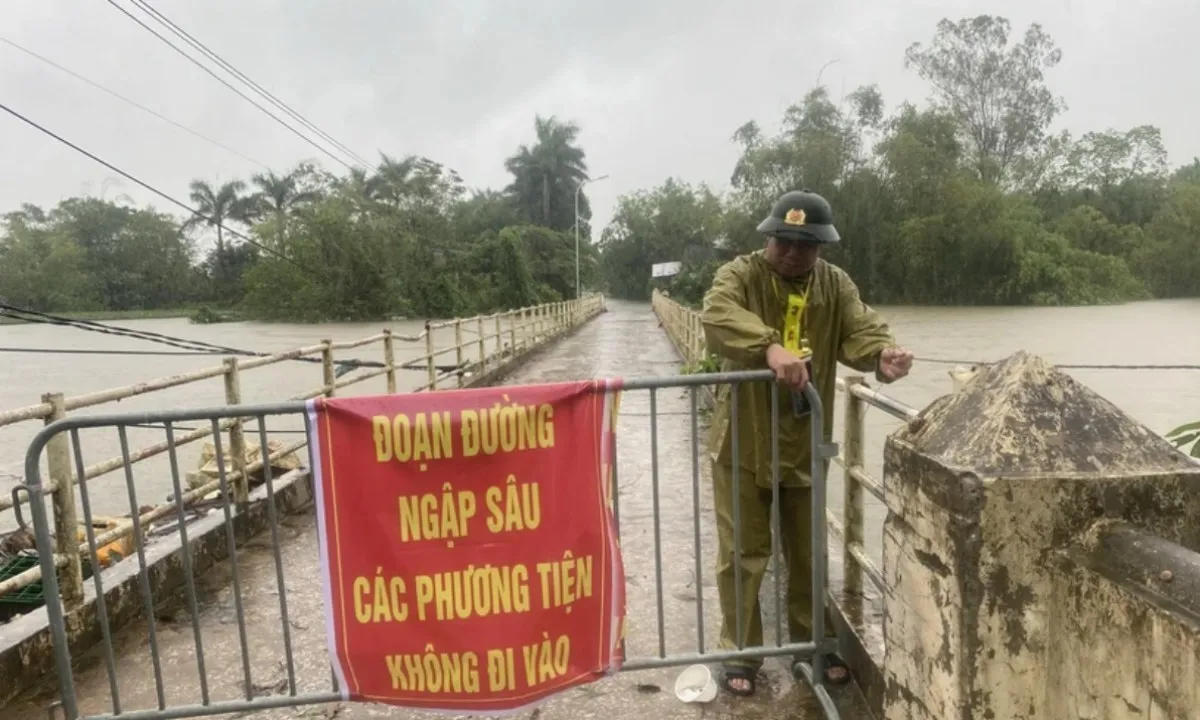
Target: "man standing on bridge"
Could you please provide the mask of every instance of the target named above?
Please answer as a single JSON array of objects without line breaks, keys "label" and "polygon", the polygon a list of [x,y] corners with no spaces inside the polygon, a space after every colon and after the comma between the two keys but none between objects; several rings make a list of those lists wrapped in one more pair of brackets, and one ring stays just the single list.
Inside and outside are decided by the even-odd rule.
[{"label": "man standing on bridge", "polygon": [[[709,350],[724,359],[723,371],[771,368],[785,390],[798,391],[811,380],[824,405],[824,436],[832,437],[838,361],[860,372],[874,371],[877,380],[887,383],[906,376],[914,356],[898,347],[883,317],[861,301],[856,285],[845,271],[818,258],[822,246],[840,242],[828,201],[809,190],[783,194],[756,230],[767,237],[766,249],[740,256],[718,269],[701,314]],[[768,386],[758,383],[741,386],[738,401],[740,557],[735,559],[731,387],[720,387],[710,438],[718,535],[717,579],[722,617],[720,642],[722,649],[749,648],[764,644],[759,593],[771,554],[771,404]],[[779,404],[780,541],[787,564],[787,625],[791,643],[812,640],[811,448],[809,418],[801,396],[784,393]],[[761,659],[725,663],[722,685],[736,695],[752,695]],[[826,655],[826,681],[839,685],[849,680],[849,670],[837,655]],[[735,561],[740,565],[741,607],[737,606]],[[827,618],[824,626],[832,637],[832,626]]]}]

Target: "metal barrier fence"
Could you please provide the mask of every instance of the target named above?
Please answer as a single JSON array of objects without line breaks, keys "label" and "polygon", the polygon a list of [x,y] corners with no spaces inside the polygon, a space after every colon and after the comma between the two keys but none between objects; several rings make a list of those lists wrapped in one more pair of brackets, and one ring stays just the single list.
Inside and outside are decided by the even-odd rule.
[{"label": "metal barrier fence", "polygon": [[[225,401],[229,406],[241,405],[246,372],[290,361],[306,361],[321,366],[322,385],[293,397],[297,400],[332,395],[353,385],[385,376],[387,393],[398,391],[397,374],[407,371],[425,372],[426,381],[414,387],[401,379],[399,389],[419,391],[465,386],[468,374],[488,372],[595,316],[605,307],[602,295],[590,296],[483,316],[425,323],[422,333],[405,337],[387,330],[365,338],[339,342],[325,340],[318,344],[253,358],[226,357],[221,365],[126,386],[69,397],[54,393],[43,395],[41,403],[0,412],[0,427],[40,419],[48,425],[67,417],[67,412],[100,406],[216,378],[223,379]],[[46,490],[58,522],[54,561],[60,572],[60,587],[69,608],[82,601],[84,580],[81,559],[87,548],[80,540],[79,511],[74,484],[83,485],[165,454],[169,444],[163,440],[129,450],[129,438],[123,439],[119,455],[89,464],[78,474],[71,466],[71,453],[64,437],[48,446]],[[248,418],[231,413],[211,428],[186,429],[175,438],[177,448],[226,431],[234,472],[229,478],[236,500],[245,503],[248,486],[245,478],[262,467],[258,462],[247,463],[244,427]],[[42,568],[35,566],[9,577],[0,577],[0,597],[20,592],[42,580]],[[102,544],[116,543],[132,535],[136,528],[129,518],[102,518]],[[21,507],[29,500],[20,484],[0,496],[0,512],[12,508],[18,531],[25,525]],[[382,345],[383,362],[337,359],[336,351],[359,350]],[[259,448],[272,461],[305,447],[304,441],[286,443],[275,450]],[[452,344],[445,336],[453,330]],[[7,559],[0,549],[0,563]],[[0,522],[0,540],[5,534]],[[127,427],[144,430],[134,423]]]},{"label": "metal barrier fence", "polygon": [[[182,718],[336,702],[342,698],[330,668],[323,631],[306,635],[313,644],[297,643],[292,632],[306,621],[322,624],[321,603],[312,572],[288,572],[285,556],[295,555],[282,535],[281,493],[309,480],[305,469],[277,477],[270,461],[262,465],[262,481],[250,505],[236,502],[233,483],[227,470],[220,423],[234,417],[255,420],[261,447],[268,447],[267,418],[301,415],[310,434],[305,401],[274,404],[61,418],[39,431],[26,455],[27,484],[37,543],[50,547],[56,530],[41,499],[51,491],[41,479],[40,456],[65,434],[74,452],[75,470],[81,481],[85,471],[79,435],[85,428],[115,431],[128,460],[128,427],[155,423],[163,425],[174,490],[173,502],[146,512],[139,509],[133,463],[124,464],[135,552],[110,570],[92,574],[109,700],[101,710],[94,696],[83,697],[73,666],[67,608],[59,596],[55,558],[48,553],[40,556],[63,710],[69,720]],[[621,405],[633,404],[640,392],[649,400],[650,528],[638,524],[646,517],[630,511],[622,517],[622,473],[613,472],[615,510],[627,574],[640,563],[653,566],[654,596],[628,592],[627,620],[648,617],[653,603],[655,649],[644,654],[626,654],[625,671],[670,667],[696,663],[793,656],[794,668],[812,689],[828,719],[839,715],[824,685],[823,656],[836,650],[836,639],[826,637],[823,608],[826,596],[826,466],[838,449],[822,437],[823,403],[811,385],[803,390],[811,406],[811,566],[812,639],[797,642],[786,636],[782,582],[779,466],[779,389],[769,371],[625,380]],[[736,612],[735,646],[708,651],[704,594],[705,561],[717,558],[703,551],[702,479],[707,464],[701,462],[699,391],[705,386],[728,385],[732,403],[734,580],[734,606],[742,609],[742,512],[738,397],[751,382],[768,385],[772,415],[770,438],[772,472],[770,518],[775,644],[745,647],[748,617]],[[662,502],[664,479],[660,453],[660,405],[682,401],[672,390],[686,389],[690,440],[691,508],[684,508],[692,526],[696,603],[695,646],[690,652],[667,652],[680,642],[667,634],[665,570],[673,573],[680,565],[665,565],[662,518],[682,504]],[[184,422],[207,422],[213,430],[221,519],[208,532],[224,534],[236,632],[204,626],[192,548],[200,538],[189,536],[189,510],[201,492],[184,492],[180,479],[175,427]],[[133,678],[118,671],[118,648],[105,603],[114,589],[105,585],[105,577],[125,563],[137,562],[137,574],[127,573],[145,609],[150,667]],[[163,555],[148,538],[147,524],[174,517],[191,633],[160,634],[155,608],[164,598],[154,598],[149,557]],[[249,572],[253,557],[238,548],[235,521],[255,507],[264,514],[270,529],[270,561]],[[279,643],[268,650],[287,674],[265,692],[256,683],[251,654],[259,654],[273,627],[279,627]],[[109,538],[92,531],[90,488],[82,480],[79,485],[86,535],[87,559],[100,568],[98,551]],[[621,457],[645,437],[619,432],[614,468],[630,467]],[[636,542],[647,533],[652,536],[652,563],[644,562]],[[237,697],[218,698],[219,687],[238,687]],[[320,679],[301,675],[301,667],[321,667]],[[668,491],[675,493],[676,468],[668,468]],[[122,680],[142,685],[131,693],[121,691]],[[213,662],[210,653],[225,650],[226,662]],[[316,535],[315,523],[309,522],[302,538]],[[667,430],[675,437],[684,429],[673,423]],[[313,547],[298,553],[312,561]],[[186,696],[186,702],[169,702],[168,697]],[[633,632],[626,639],[632,644],[640,639]]]}]

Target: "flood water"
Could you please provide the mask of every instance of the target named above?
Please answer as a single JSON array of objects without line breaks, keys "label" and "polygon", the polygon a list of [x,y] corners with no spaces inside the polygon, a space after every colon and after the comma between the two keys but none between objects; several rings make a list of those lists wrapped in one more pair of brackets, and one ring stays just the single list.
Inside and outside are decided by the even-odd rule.
[{"label": "flood water", "polygon": [[[1140,302],[1117,306],[1072,308],[882,308],[901,343],[918,354],[912,375],[886,391],[919,409],[952,388],[948,372],[954,366],[933,360],[995,361],[1023,349],[1059,364],[1200,364],[1200,334],[1195,331],[1200,313],[1200,300]],[[186,356],[161,357],[0,353],[0,410],[38,403],[43,392],[61,392],[70,396],[218,365],[217,358]],[[1072,374],[1158,433],[1200,418],[1200,370],[1068,370]],[[316,343],[323,339],[350,340],[380,332],[381,324],[296,325],[247,323],[193,325],[183,318],[120,322],[121,326],[250,350],[272,352]],[[0,325],[0,346],[62,349],[173,350],[142,341],[48,325]],[[321,385],[320,364],[286,362],[246,372],[241,378],[244,403],[279,401]],[[201,407],[223,404],[223,383],[220,377],[126,400],[122,403],[77,411],[87,413]],[[7,488],[21,472],[24,452],[41,421],[0,428],[0,487]],[[161,501],[171,491],[165,459],[138,464],[139,504]],[[125,514],[129,503],[120,473],[97,479],[91,492],[96,513]],[[878,475],[884,436],[898,424],[879,410],[869,411],[866,450],[870,469]],[[84,432],[84,461],[90,465],[120,452],[114,430]],[[868,545],[877,556],[881,509],[869,510]],[[424,354],[424,342],[396,342],[398,362]],[[130,429],[132,446],[163,440],[162,430]],[[347,388],[342,394],[366,394],[384,391],[383,377]],[[382,360],[382,346],[377,344],[336,356]],[[396,335],[417,335],[423,324],[415,321],[388,324]],[[399,387],[413,387],[425,381],[424,370],[400,373]],[[194,470],[200,443],[180,455],[184,470]],[[445,328],[434,335],[439,348],[454,344],[454,330]],[[269,426],[298,428],[298,418],[280,419]],[[0,513],[0,532],[12,526],[11,512]],[[474,327],[464,326],[464,338],[473,338]],[[833,487],[831,501],[839,503],[840,489]],[[439,361],[452,365],[453,355]]]}]

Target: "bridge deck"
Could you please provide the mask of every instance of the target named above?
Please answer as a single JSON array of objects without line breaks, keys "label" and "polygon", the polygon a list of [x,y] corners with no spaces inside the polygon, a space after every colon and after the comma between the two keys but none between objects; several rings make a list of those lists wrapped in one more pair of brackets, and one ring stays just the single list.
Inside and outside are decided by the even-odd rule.
[{"label": "bridge deck", "polygon": [[[689,401],[684,390],[659,391],[658,413],[665,630],[668,654],[697,652],[697,604],[703,602],[705,646],[711,648],[717,633],[717,599],[714,578],[715,537],[707,467],[701,482],[702,578],[697,592],[694,565]],[[732,699],[722,693],[710,706],[681,704],[671,692],[678,668],[626,673],[564,694],[525,716],[548,719],[602,717],[612,719],[730,717],[804,720],[821,716],[808,688],[790,678],[781,660],[767,660],[766,677],[756,698]],[[635,392],[623,398],[619,431],[620,515],[628,586],[629,620],[627,658],[634,659],[658,654],[650,449],[649,399],[645,392]],[[647,305],[612,302],[607,313],[553,347],[509,379],[516,384],[606,376],[671,375],[678,371],[677,356]],[[329,688],[329,675],[318,578],[316,529],[312,512],[284,518],[281,530],[298,684],[306,693]],[[238,557],[256,693],[277,693],[287,688],[276,581],[269,534],[247,542]],[[215,700],[241,697],[241,659],[227,562],[199,578],[201,619],[210,690]],[[200,701],[190,618],[185,610],[158,620],[158,636],[169,706]],[[121,631],[116,639],[123,710],[155,708],[155,684],[144,624]],[[262,711],[254,718],[422,718],[429,714],[373,705],[329,705]],[[84,714],[111,712],[107,674],[96,653],[75,676]],[[45,720],[47,697],[10,704],[3,713],[6,720]],[[833,689],[844,719],[870,718],[856,688]],[[767,578],[762,606],[773,609],[772,580]],[[774,642],[774,618],[766,618],[768,642]]]}]

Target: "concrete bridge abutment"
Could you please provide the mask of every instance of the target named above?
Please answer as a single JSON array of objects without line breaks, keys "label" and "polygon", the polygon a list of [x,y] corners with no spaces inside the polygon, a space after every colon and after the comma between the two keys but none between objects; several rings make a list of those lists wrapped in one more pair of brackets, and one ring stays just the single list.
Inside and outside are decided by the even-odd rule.
[{"label": "concrete bridge abutment", "polygon": [[966,387],[929,405],[919,420],[891,435],[885,449],[884,486],[888,507],[883,536],[883,571],[885,583],[883,716],[888,720],[1036,720],[1147,718],[1196,718],[1200,704],[1200,466],[1108,401],[1038,357],[1021,352],[980,372]]}]

